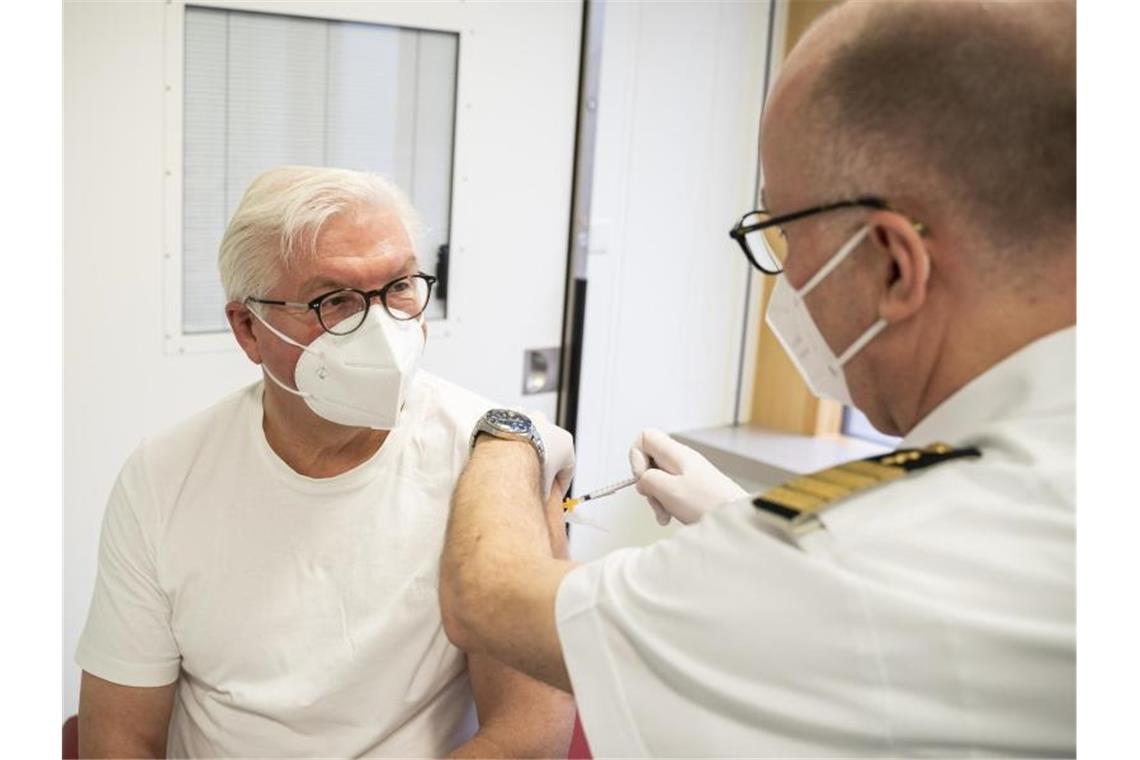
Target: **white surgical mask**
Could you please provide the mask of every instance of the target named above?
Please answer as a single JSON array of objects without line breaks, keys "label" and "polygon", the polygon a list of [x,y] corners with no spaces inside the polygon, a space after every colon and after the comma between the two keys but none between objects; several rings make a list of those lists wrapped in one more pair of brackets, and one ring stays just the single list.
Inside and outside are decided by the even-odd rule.
[{"label": "white surgical mask", "polygon": [[309,408],[322,418],[341,425],[386,430],[394,429],[424,346],[424,339],[420,320],[397,321],[379,305],[370,308],[363,325],[345,336],[324,332],[306,346],[295,341],[268,324],[254,309],[250,311],[272,332],[283,341],[303,349],[294,371],[295,390],[285,385],[263,365],[266,373],[281,388],[304,399]]},{"label": "white surgical mask", "polygon": [[832,399],[851,406],[852,400],[843,369],[848,362],[888,325],[881,317],[837,357],[831,349],[816,325],[804,301],[808,293],[833,271],[865,239],[871,228],[865,225],[816,272],[800,290],[793,289],[785,275],[778,276],[767,308],[767,322],[813,394],[821,398]]}]

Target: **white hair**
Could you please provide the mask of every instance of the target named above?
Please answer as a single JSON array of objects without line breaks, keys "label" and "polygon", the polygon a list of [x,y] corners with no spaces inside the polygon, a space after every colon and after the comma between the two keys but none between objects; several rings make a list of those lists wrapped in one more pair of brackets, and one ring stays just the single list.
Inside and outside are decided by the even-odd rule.
[{"label": "white hair", "polygon": [[227,227],[221,242],[218,263],[227,301],[240,301],[249,296],[264,296],[277,282],[285,270],[305,258],[315,256],[315,244],[321,228],[328,219],[341,213],[375,208],[393,211],[401,221],[408,235],[414,242],[420,230],[420,221],[407,198],[392,182],[377,174],[337,168],[295,166],[281,166],[262,173],[251,182]]}]

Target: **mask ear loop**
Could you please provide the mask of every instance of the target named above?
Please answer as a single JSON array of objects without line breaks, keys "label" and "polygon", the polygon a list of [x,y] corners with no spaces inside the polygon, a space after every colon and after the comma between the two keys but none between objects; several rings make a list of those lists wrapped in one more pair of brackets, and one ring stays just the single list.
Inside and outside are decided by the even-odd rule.
[{"label": "mask ear loop", "polygon": [[[251,313],[273,334],[286,343],[293,345],[305,351],[312,351],[307,347],[295,341],[279,331],[268,323],[255,309],[251,308],[247,305]],[[280,388],[292,394],[302,398],[308,398],[313,394],[288,387],[272,373],[263,361],[261,365],[266,375],[270,377]]]},{"label": "mask ear loop", "polygon": [[880,318],[861,336],[844,351],[837,359],[838,365],[842,367],[857,353],[863,348],[883,330],[888,326],[886,319]]},{"label": "mask ear loop", "polygon": [[798,292],[801,297],[805,296],[847,258],[864,240],[871,230],[870,225],[865,225],[816,273],[809,280]]},{"label": "mask ear loop", "polygon": [[[865,225],[810,279],[798,293],[801,298],[805,296],[848,257],[863,241],[871,231],[871,226]],[[856,354],[889,325],[885,319],[880,318],[846,349],[836,360],[838,365],[842,367]]]},{"label": "mask ear loop", "polygon": [[303,350],[310,350],[308,347],[292,339],[275,328],[271,325],[253,308],[246,306],[249,310],[266,328],[280,339],[285,342]]}]

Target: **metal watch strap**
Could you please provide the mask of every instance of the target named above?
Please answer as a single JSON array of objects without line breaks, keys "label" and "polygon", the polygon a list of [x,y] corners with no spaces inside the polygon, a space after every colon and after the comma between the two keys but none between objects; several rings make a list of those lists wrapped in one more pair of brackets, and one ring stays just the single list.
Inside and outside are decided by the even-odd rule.
[{"label": "metal watch strap", "polygon": [[546,457],[545,446],[532,420],[524,414],[512,410],[502,409],[490,409],[478,421],[473,430],[469,444],[469,448],[473,449],[479,433],[484,433],[503,440],[527,441],[534,448],[539,458],[540,468],[545,469]]}]

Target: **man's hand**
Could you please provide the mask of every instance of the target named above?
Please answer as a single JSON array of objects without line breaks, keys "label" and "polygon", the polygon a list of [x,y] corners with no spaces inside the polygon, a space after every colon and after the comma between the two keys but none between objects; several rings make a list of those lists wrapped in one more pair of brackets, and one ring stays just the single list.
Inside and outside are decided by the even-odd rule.
[{"label": "man's hand", "polygon": [[724,503],[748,495],[741,487],[718,470],[702,455],[690,448],[679,443],[659,430],[647,429],[635,439],[629,453],[632,474],[639,479],[635,489],[648,499],[661,525],[666,525],[673,517],[686,524],[698,521],[705,512]]}]

